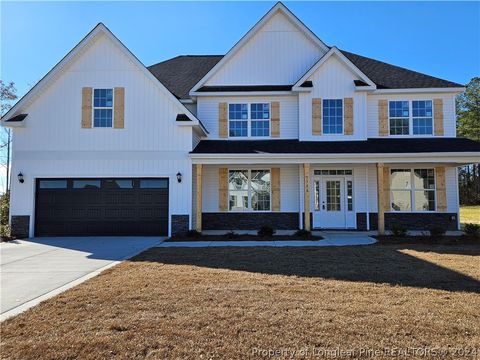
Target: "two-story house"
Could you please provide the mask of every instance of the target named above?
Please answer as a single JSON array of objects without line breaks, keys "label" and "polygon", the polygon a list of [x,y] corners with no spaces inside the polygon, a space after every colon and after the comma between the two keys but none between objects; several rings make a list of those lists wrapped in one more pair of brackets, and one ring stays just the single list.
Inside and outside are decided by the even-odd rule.
[{"label": "two-story house", "polygon": [[11,191],[11,231],[18,236],[90,235],[172,235],[189,229],[206,230],[255,230],[264,225],[283,230],[308,229],[348,229],[384,231],[396,223],[409,229],[424,230],[437,225],[451,231],[459,228],[458,166],[480,161],[480,143],[456,137],[455,96],[465,89],[462,85],[405,69],[326,45],[282,4],[278,2],[225,56],[180,56],[146,68],[103,24],[99,24],[2,118],[2,125],[13,128],[13,159]]}]

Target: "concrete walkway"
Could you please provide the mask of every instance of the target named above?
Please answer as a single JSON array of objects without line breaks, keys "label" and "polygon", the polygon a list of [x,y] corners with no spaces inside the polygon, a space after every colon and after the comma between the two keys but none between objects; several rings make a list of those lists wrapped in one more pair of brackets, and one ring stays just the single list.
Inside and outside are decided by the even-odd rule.
[{"label": "concrete walkway", "polygon": [[374,238],[370,237],[366,234],[360,233],[322,233],[321,235],[325,239],[317,241],[307,241],[303,240],[293,241],[212,241],[171,242],[164,242],[158,245],[158,247],[223,247],[227,246],[234,247],[252,247],[259,246],[282,247],[310,247],[339,246],[345,246],[368,245],[373,244],[377,242]]},{"label": "concrete walkway", "polygon": [[0,319],[3,320],[20,312],[83,281],[96,275],[107,268],[146,249],[159,244],[165,238],[155,237],[92,237],[76,238],[58,237],[56,238],[36,238],[5,243],[0,243],[0,273],[1,277],[0,310]]}]

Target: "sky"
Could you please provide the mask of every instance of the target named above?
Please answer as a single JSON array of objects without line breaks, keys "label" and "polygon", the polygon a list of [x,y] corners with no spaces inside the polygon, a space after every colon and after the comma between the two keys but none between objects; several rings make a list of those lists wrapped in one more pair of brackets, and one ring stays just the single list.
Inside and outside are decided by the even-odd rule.
[{"label": "sky", "polygon": [[[44,2],[0,1],[0,78],[5,81],[15,81],[18,96],[23,95],[41,78],[99,22],[103,23],[147,66],[178,55],[191,54],[224,54],[276,3],[271,1],[217,2],[98,2]],[[321,39],[328,45],[334,45],[342,49],[466,85],[472,77],[480,76],[480,2],[378,2],[317,2],[285,1],[285,5]],[[0,189],[4,181],[0,175]]]}]

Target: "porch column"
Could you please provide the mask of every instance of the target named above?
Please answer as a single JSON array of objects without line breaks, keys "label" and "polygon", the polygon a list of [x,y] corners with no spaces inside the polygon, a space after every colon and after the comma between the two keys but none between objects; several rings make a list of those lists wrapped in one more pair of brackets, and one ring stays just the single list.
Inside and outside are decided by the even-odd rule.
[{"label": "porch column", "polygon": [[196,164],[195,166],[196,188],[196,209],[195,213],[196,227],[196,231],[201,232],[202,230],[202,164]]},{"label": "porch column", "polygon": [[384,163],[377,163],[377,200],[378,206],[377,204],[378,210],[378,235],[385,235],[385,211],[384,207],[385,201],[384,176]]},{"label": "porch column", "polygon": [[310,217],[310,164],[305,163],[303,164],[304,172],[304,229],[308,231],[312,230],[311,229],[310,222],[311,224]]}]

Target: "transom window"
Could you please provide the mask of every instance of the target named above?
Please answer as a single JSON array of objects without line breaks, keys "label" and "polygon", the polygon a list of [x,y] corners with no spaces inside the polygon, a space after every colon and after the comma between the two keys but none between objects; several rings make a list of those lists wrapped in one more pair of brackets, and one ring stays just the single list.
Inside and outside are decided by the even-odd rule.
[{"label": "transom window", "polygon": [[391,207],[392,211],[405,211],[403,212],[414,211],[418,212],[425,211],[435,211],[435,173],[434,169],[392,169],[390,178],[391,198]]},{"label": "transom window", "polygon": [[270,134],[270,103],[254,103],[250,104],[242,103],[237,104],[229,104],[229,137],[268,137]]},{"label": "transom window", "polygon": [[343,99],[323,99],[323,134],[343,134]]},{"label": "transom window", "polygon": [[390,135],[433,135],[433,121],[432,100],[414,100],[412,101],[389,101],[389,117]]},{"label": "transom window", "polygon": [[113,89],[94,89],[93,100],[93,114],[94,122],[93,120],[94,127],[112,127],[113,111]]},{"label": "transom window", "polygon": [[271,193],[270,170],[258,170],[229,170],[229,182],[228,186],[229,194],[229,211],[270,211],[271,207]]}]

